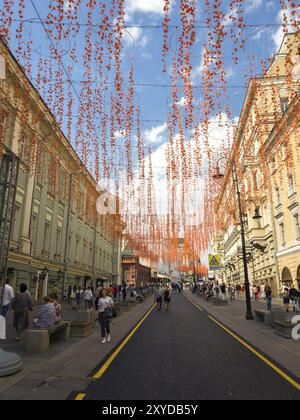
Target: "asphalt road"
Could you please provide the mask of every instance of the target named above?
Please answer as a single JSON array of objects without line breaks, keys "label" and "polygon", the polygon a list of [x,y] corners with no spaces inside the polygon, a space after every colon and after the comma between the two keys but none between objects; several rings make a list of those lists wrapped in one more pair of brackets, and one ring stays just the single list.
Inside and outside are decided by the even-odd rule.
[{"label": "asphalt road", "polygon": [[161,312],[153,311],[99,380],[91,384],[85,392],[87,400],[295,400],[300,399],[300,393],[290,384],[271,368],[239,343],[209,318],[207,313],[201,312],[182,295],[172,294],[171,312]]}]

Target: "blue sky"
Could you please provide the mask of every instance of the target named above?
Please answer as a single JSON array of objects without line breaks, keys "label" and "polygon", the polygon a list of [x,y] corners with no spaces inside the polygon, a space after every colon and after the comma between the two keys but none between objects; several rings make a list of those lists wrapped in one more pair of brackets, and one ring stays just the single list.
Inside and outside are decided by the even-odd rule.
[{"label": "blue sky", "polygon": [[[233,115],[239,115],[246,89],[233,87],[245,85],[244,73],[249,74],[249,69],[251,57],[255,57],[255,65],[256,73],[260,73],[261,65],[261,59],[266,59],[272,56],[278,49],[282,36],[280,28],[263,26],[246,28],[247,40],[245,51],[240,51],[240,63],[236,67],[231,60],[231,46],[228,42],[228,51],[224,50],[225,63],[230,99],[230,105]],[[135,56],[135,79],[137,83],[152,84],[170,84],[169,74],[162,74],[161,54],[162,46],[162,32],[160,28],[129,28],[124,40],[126,47],[126,56]],[[137,96],[141,104],[142,120],[153,120],[158,122],[142,122],[146,132],[146,140],[157,147],[165,141],[166,137],[164,132],[171,90],[170,88],[158,87],[137,87]],[[126,0],[126,25],[160,25],[162,21],[162,0]],[[258,0],[247,0],[245,12],[246,23],[254,25],[272,24],[272,25],[281,23],[279,0],[268,1]],[[201,85],[201,64],[203,44],[206,39],[207,29],[197,28],[197,41],[193,53],[193,72],[195,85]],[[47,50],[48,41],[41,25],[29,23],[25,25],[26,31],[32,33],[33,48],[36,52],[33,56],[33,61]],[[172,20],[171,25],[179,25],[179,18],[178,1],[173,0],[171,16]],[[35,1],[36,7],[44,19],[48,11],[48,0]],[[205,17],[204,12],[204,1],[197,0],[197,20],[200,26]],[[170,32],[169,42],[174,51],[178,46],[178,37],[176,32],[173,28]],[[25,18],[38,18],[29,1],[26,0]],[[86,11],[85,2],[82,2],[80,9],[80,20],[86,23]],[[78,80],[82,79],[81,70],[77,68],[72,77]],[[229,1],[222,1],[224,13],[229,13]],[[195,89],[195,98],[201,101],[201,89]],[[68,66],[68,55],[63,60]],[[13,50],[15,45],[12,39],[11,45]],[[126,58],[124,69],[126,73]],[[4,1],[0,0],[0,6]]]},{"label": "blue sky", "polygon": [[[163,75],[161,58],[162,48],[162,29],[143,26],[161,26],[162,20],[163,0],[125,0],[126,8],[126,25],[130,26],[124,34],[123,74],[128,77],[129,65],[133,58],[135,69],[135,82],[145,86],[136,86],[136,99],[141,107],[142,128],[145,145],[151,144],[153,151],[154,179],[158,197],[165,197],[166,180],[165,175],[166,162],[165,152],[168,141],[167,119],[168,109],[171,103],[171,88],[160,85],[170,85],[170,72],[171,54],[168,61],[168,72]],[[255,75],[261,72],[261,60],[271,58],[279,49],[283,35],[281,26],[282,14],[279,0],[245,0],[246,43],[244,50],[239,51],[239,63],[235,66],[232,60],[232,43],[228,38],[224,44],[224,56],[228,93],[228,97],[222,99],[223,106],[228,103],[233,117],[239,116],[246,92],[246,80],[250,73],[250,64],[253,60]],[[36,75],[35,67],[39,58],[48,55],[49,41],[34,9],[30,0],[25,0],[24,18],[32,21],[25,24],[25,39],[32,41],[33,83]],[[203,46],[207,39],[207,29],[203,25],[205,19],[204,0],[196,0],[197,8],[197,40],[192,52],[192,57],[195,104],[197,108],[203,99],[201,85]],[[216,118],[212,113],[211,118],[210,140],[212,148],[218,149],[226,135],[225,130],[216,123]],[[175,26],[180,25],[179,0],[172,0],[171,25]],[[80,59],[69,76],[74,82],[83,80],[84,68]],[[38,12],[43,20],[47,16],[49,4],[48,0],[34,1]],[[82,28],[76,38],[78,56],[82,56],[86,29]],[[171,29],[169,36],[169,45],[175,53],[178,49],[178,31]],[[68,50],[72,45],[73,40],[63,42],[59,47],[68,52],[62,58],[66,68],[70,63]],[[87,12],[86,1],[81,1],[79,12],[80,23],[87,23]],[[16,50],[16,42],[13,34],[18,24],[14,22],[12,26],[12,37],[10,43],[12,50]],[[229,15],[229,0],[225,0],[221,3],[225,15]],[[137,161],[137,151],[133,149],[133,162],[135,167]],[[78,111],[75,106],[73,113],[75,122]],[[95,31],[92,36],[92,42],[98,38]],[[74,86],[79,93],[80,85],[75,82]],[[16,7],[13,18],[18,19]],[[98,23],[96,14],[92,22]],[[4,0],[0,0],[0,7],[4,5]],[[66,120],[64,120],[64,131],[66,131]],[[64,7],[69,7],[67,0]],[[226,25],[230,24],[229,20],[225,21]],[[135,143],[134,136],[131,143]],[[199,188],[203,188],[201,182]]]}]

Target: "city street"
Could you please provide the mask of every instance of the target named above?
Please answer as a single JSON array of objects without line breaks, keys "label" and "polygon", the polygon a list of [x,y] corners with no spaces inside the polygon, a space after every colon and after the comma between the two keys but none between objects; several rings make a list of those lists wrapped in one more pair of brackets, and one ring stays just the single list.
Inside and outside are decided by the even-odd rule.
[{"label": "city street", "polygon": [[300,399],[300,392],[276,372],[248,350],[209,318],[207,312],[202,312],[182,295],[172,294],[172,307],[170,312],[158,312],[154,310],[137,331],[129,342],[114,360],[101,378],[90,385],[86,390],[82,390],[87,400],[141,400],[145,399],[170,400],[214,400],[218,399],[227,400],[249,399],[280,400],[287,399],[291,400]]}]

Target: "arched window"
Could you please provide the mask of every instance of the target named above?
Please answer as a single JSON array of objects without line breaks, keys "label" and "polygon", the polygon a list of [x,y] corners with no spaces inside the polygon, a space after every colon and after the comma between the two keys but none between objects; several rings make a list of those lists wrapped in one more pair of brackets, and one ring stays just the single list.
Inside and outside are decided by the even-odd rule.
[{"label": "arched window", "polygon": [[283,270],[282,275],[282,283],[288,284],[287,285],[292,283],[292,277],[291,273],[289,269],[285,267]]},{"label": "arched window", "polygon": [[297,271],[297,281],[298,287],[300,290],[300,266],[299,264]]}]

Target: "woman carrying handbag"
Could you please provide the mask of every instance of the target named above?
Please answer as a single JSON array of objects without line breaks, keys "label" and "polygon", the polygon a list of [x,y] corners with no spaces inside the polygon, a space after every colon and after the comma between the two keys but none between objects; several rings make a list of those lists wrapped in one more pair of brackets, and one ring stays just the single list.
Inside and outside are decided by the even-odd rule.
[{"label": "woman carrying handbag", "polygon": [[107,296],[107,293],[105,289],[102,289],[100,297],[98,303],[99,321],[101,329],[102,342],[100,343],[104,344],[111,341],[111,337],[110,332],[111,321],[113,317],[113,313],[112,311],[114,303],[111,297]]}]

